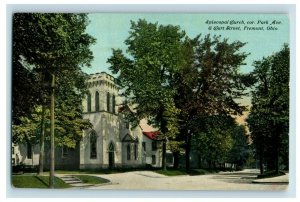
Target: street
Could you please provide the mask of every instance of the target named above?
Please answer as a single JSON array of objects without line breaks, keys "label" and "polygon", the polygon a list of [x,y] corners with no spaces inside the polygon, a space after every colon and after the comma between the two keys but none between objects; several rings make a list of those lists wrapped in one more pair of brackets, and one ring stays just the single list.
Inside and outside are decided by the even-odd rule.
[{"label": "street", "polygon": [[[242,171],[236,172],[222,172],[214,174],[201,175],[197,176],[189,176],[185,175],[177,176],[166,176],[150,171],[136,171],[123,173],[102,175],[97,175],[97,176],[108,179],[112,182],[112,183],[89,187],[87,189],[108,189],[116,190],[114,189],[137,190],[232,190],[277,191],[285,191],[288,187],[288,183],[252,183],[256,178],[258,170],[253,170],[247,169]],[[289,176],[285,176],[285,180],[287,180]]]}]

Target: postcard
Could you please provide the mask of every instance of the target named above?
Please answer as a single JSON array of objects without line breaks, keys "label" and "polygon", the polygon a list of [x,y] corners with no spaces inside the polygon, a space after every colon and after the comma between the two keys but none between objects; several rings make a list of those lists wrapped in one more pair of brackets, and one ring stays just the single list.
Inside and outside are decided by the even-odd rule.
[{"label": "postcard", "polygon": [[290,24],[288,14],[244,13],[126,13],[14,13],[12,27],[12,101],[11,184],[13,189],[34,188],[121,190],[171,190],[286,191],[289,185],[289,140]]}]

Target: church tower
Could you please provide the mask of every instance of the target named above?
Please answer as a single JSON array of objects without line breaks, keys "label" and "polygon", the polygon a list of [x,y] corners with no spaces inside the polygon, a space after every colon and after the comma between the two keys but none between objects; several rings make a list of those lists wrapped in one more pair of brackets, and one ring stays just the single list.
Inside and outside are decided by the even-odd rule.
[{"label": "church tower", "polygon": [[88,80],[87,83],[89,91],[85,100],[83,100],[83,118],[90,120],[93,127],[84,131],[82,141],[80,141],[80,169],[96,169],[101,168],[130,167],[143,167],[148,164],[155,167],[160,167],[161,150],[156,148],[152,142],[156,143],[157,142],[152,136],[147,133],[143,133],[141,125],[140,127],[131,128],[129,122],[124,118],[124,114],[120,113],[118,109],[121,103],[121,98],[118,94],[119,87],[116,85],[114,77],[104,72],[92,74]]},{"label": "church tower", "polygon": [[114,167],[122,162],[118,154],[121,150],[121,146],[119,140],[119,136],[120,120],[118,116],[117,103],[121,103],[118,94],[118,87],[114,81],[114,77],[104,72],[92,74],[88,80],[87,83],[89,90],[88,94],[85,100],[83,100],[83,119],[89,119],[93,126],[93,128],[85,131],[83,139],[80,149],[80,168],[84,169],[93,168]]}]

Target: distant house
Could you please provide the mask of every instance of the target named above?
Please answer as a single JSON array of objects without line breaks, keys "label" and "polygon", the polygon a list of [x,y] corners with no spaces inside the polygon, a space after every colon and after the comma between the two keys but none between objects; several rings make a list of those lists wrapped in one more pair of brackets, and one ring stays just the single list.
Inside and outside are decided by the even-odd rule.
[{"label": "distant house", "polygon": [[[159,132],[147,131],[143,131],[143,127],[137,127],[131,130],[130,123],[125,120],[123,114],[118,110],[121,103],[121,99],[118,95],[118,86],[116,85],[112,76],[103,72],[90,75],[88,81],[89,92],[87,97],[83,102],[83,119],[89,119],[93,127],[84,131],[82,140],[76,146],[74,150],[66,147],[57,147],[55,151],[55,165],[56,169],[88,169],[124,167],[143,167],[148,166],[157,167],[161,167],[161,143],[155,139]],[[22,164],[35,166],[39,164],[39,145],[21,144],[12,144],[12,165]],[[50,150],[49,146],[45,146],[45,169],[49,168]]]}]

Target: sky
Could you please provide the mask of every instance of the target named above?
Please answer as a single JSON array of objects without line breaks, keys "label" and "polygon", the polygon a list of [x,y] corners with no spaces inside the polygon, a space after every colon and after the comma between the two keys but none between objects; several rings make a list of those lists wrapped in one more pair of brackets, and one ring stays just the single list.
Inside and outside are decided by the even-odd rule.
[{"label": "sky", "polygon": [[[119,48],[126,52],[126,46],[124,42],[129,35],[131,20],[136,21],[143,18],[149,22],[165,25],[171,24],[180,26],[181,29],[185,31],[187,36],[191,38],[195,37],[200,34],[203,36],[208,34],[215,35],[221,35],[222,38],[227,38],[231,42],[236,40],[248,43],[240,50],[250,54],[245,61],[246,65],[241,66],[240,71],[246,73],[253,71],[253,61],[258,60],[280,50],[284,43],[289,43],[289,16],[282,14],[222,14],[174,13],[90,13],[89,16],[90,23],[85,31],[96,39],[96,43],[90,47],[93,52],[94,58],[90,69],[85,68],[83,71],[90,74],[104,71],[111,74],[108,63],[106,63],[108,58],[112,56],[112,48],[116,49]],[[242,100],[243,104],[250,105],[251,101],[251,97],[247,97]],[[256,28],[260,30],[251,30]],[[228,28],[236,28],[231,30]],[[246,114],[241,118],[245,118]]]},{"label": "sky", "polygon": [[[280,50],[283,44],[289,42],[289,19],[287,15],[281,14],[198,14],[192,13],[188,14],[176,13],[178,14],[150,13],[89,13],[90,23],[87,28],[86,32],[96,38],[96,44],[91,47],[94,57],[91,68],[83,69],[87,73],[105,72],[112,73],[108,70],[109,64],[105,62],[112,54],[112,48],[119,48],[125,51],[126,49],[124,42],[129,35],[131,20],[136,21],[139,19],[145,19],[149,22],[165,25],[171,24],[174,25],[179,25],[181,29],[185,31],[188,36],[192,38],[200,34],[203,35],[209,34],[214,35],[221,35],[222,38],[227,38],[231,41],[239,40],[239,41],[248,43],[241,50],[250,54],[245,61],[248,64],[240,68],[242,72],[249,72],[253,70],[252,64],[254,60],[260,60],[262,57],[271,55],[272,53]],[[277,30],[267,30],[267,27],[275,20],[280,23],[272,26],[277,28]],[[264,30],[247,30],[246,26],[249,27],[263,27]],[[225,30],[229,26],[235,26],[240,27],[240,30]],[[222,20],[223,24],[207,24],[213,20],[218,22]],[[244,24],[229,24],[239,22]]]}]

